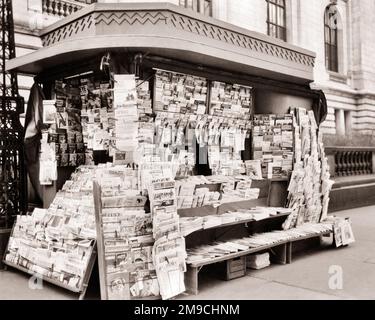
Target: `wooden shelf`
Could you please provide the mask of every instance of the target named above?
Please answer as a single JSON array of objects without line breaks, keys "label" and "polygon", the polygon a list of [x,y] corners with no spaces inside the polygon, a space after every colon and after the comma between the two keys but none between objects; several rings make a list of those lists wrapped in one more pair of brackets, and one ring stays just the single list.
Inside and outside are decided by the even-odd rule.
[{"label": "wooden shelf", "polygon": [[33,276],[39,276],[42,280],[62,288],[74,293],[79,294],[79,299],[82,300],[84,299],[88,285],[93,269],[94,265],[96,261],[97,254],[96,247],[96,241],[94,241],[93,248],[87,265],[86,270],[83,276],[82,281],[80,288],[75,288],[63,283],[59,281],[43,275],[38,274],[35,272],[17,264],[10,262],[5,260],[5,255],[3,262],[4,264],[13,268]]},{"label": "wooden shelf", "polygon": [[282,177],[280,178],[273,178],[269,180],[272,182],[289,182],[290,178],[286,177]]},{"label": "wooden shelf", "polygon": [[222,262],[240,257],[265,250],[284,244],[285,243],[278,243],[276,244],[272,244],[250,249],[243,251],[238,252],[215,258],[200,261],[200,262],[188,262],[186,263],[192,267],[196,268],[208,265]]},{"label": "wooden shelf", "polygon": [[197,268],[217,263],[223,262],[227,260],[233,259],[244,256],[254,253],[259,252],[276,247],[286,244],[298,241],[322,236],[332,234],[331,230],[330,232],[326,232],[316,233],[292,239],[285,240],[278,242],[254,248],[251,248],[247,250],[225,255],[220,257],[208,259],[197,262],[187,262],[188,265],[194,268]]},{"label": "wooden shelf", "polygon": [[153,296],[149,297],[135,298],[130,299],[132,300],[130,301],[154,301],[163,299],[161,297],[161,296]]},{"label": "wooden shelf", "polygon": [[43,280],[52,284],[58,286],[67,290],[75,293],[79,293],[83,292],[83,285],[79,288],[74,288],[63,283],[59,281],[36,273],[26,268],[8,261],[4,261],[4,264],[33,276],[38,276],[42,278]]},{"label": "wooden shelf", "polygon": [[260,198],[260,199],[240,201],[236,202],[224,203],[216,207],[210,206],[206,206],[194,208],[178,209],[178,214],[182,217],[206,216],[211,215],[216,215],[230,211],[232,211],[244,209],[248,209],[254,207],[267,207],[267,198]]},{"label": "wooden shelf", "polygon": [[271,220],[279,218],[286,217],[290,215],[290,213],[282,213],[274,216],[270,216],[266,218],[258,220],[252,219],[247,219],[233,222],[219,225],[206,228],[199,229],[192,232],[187,235],[184,236],[187,237],[196,232],[204,231],[209,230],[227,227],[244,224],[254,222]]},{"label": "wooden shelf", "polygon": [[[203,229],[201,230],[206,230],[215,229],[219,228],[232,226],[237,225],[254,222],[270,220],[279,218],[284,217],[286,217],[290,215],[290,213],[282,213],[284,214],[279,214],[274,216],[270,216],[266,218],[258,220],[252,219],[243,220],[234,222],[211,227]],[[199,231],[198,229],[197,231]]]}]

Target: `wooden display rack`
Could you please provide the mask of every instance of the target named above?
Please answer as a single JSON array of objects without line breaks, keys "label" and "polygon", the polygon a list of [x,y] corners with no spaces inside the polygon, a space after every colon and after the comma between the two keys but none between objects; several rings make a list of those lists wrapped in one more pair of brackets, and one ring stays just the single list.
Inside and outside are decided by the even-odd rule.
[{"label": "wooden display rack", "polygon": [[4,264],[28,274],[32,276],[36,276],[41,278],[42,280],[64,289],[70,291],[74,293],[79,294],[79,300],[84,300],[87,290],[92,271],[96,258],[96,250],[93,250],[93,252],[92,256],[89,261],[87,271],[85,274],[81,287],[77,289],[75,289],[59,281],[46,277],[37,275],[32,271],[28,269],[13,263],[4,260]]},{"label": "wooden display rack", "polygon": [[[4,254],[3,261],[4,265],[11,267],[20,271],[28,274],[32,276],[35,276],[47,282],[64,289],[74,293],[79,294],[79,300],[83,300],[85,298],[88,286],[97,257],[96,240],[91,240],[94,241],[90,258],[87,265],[86,271],[84,275],[82,283],[80,287],[76,289],[69,286],[57,280],[37,274],[37,273],[17,264],[10,262],[5,260],[6,253],[8,250],[8,245]],[[13,227],[11,234],[13,234]]]},{"label": "wooden display rack", "polygon": [[205,266],[216,264],[229,261],[238,258],[247,256],[251,254],[260,253],[267,250],[271,250],[272,254],[271,259],[273,263],[282,264],[290,264],[292,261],[292,246],[294,242],[315,238],[323,236],[329,235],[333,232],[326,232],[322,233],[316,233],[302,237],[290,240],[287,240],[280,242],[268,245],[261,246],[256,248],[251,248],[248,250],[226,255],[222,257],[215,258],[199,262],[188,263],[187,271],[185,277],[187,292],[194,295],[198,295],[199,292],[198,287],[198,276],[201,269]]},{"label": "wooden display rack", "polygon": [[[203,267],[216,264],[225,263],[227,264],[234,259],[245,257],[251,254],[260,253],[268,250],[271,251],[271,262],[284,265],[292,263],[292,255],[293,243],[313,238],[324,236],[331,234],[329,231],[324,233],[317,233],[306,236],[249,249],[247,250],[200,262],[187,263],[187,271],[185,277],[185,281],[187,292],[194,295],[198,295],[198,276]],[[218,215],[229,211],[233,211],[250,208],[258,206],[269,207],[284,207],[286,197],[288,180],[286,179],[275,179],[271,180],[254,181],[257,187],[261,189],[259,199],[224,204],[216,208],[206,206],[202,208],[184,209],[179,210],[180,216],[187,217],[198,216],[202,217],[210,215]],[[204,244],[211,243],[231,232],[233,236],[238,236],[236,227],[246,227],[246,234],[260,233],[266,230],[270,231],[280,229],[282,223],[290,214],[280,214],[256,221],[252,219],[234,222],[196,231],[186,236],[186,241],[187,247],[193,247],[198,244]],[[218,234],[217,230],[226,230]],[[276,194],[275,189],[278,191]]]},{"label": "wooden display rack", "polygon": [[[107,279],[105,271],[106,269],[105,253],[103,232],[102,219],[102,213],[101,188],[98,182],[94,181],[94,194],[95,214],[97,233],[98,258],[100,288],[101,300],[108,300],[107,283]],[[151,297],[137,298],[136,300],[159,300],[162,298],[159,296],[157,297],[153,296]]]}]

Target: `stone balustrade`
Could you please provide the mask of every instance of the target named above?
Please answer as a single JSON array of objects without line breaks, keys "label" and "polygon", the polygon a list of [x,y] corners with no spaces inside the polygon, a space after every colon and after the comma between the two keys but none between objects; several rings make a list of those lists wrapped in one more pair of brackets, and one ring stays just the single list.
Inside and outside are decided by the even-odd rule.
[{"label": "stone balustrade", "polygon": [[363,147],[330,147],[325,149],[329,159],[331,170],[331,175],[334,177],[340,177],[355,176],[366,175],[375,173],[375,148],[367,147],[369,148]]},{"label": "stone balustrade", "polygon": [[96,2],[97,1],[91,0],[84,1],[62,0],[43,0],[42,3],[42,12],[46,14],[61,17],[65,17],[75,12],[80,9],[81,9],[89,4]]}]

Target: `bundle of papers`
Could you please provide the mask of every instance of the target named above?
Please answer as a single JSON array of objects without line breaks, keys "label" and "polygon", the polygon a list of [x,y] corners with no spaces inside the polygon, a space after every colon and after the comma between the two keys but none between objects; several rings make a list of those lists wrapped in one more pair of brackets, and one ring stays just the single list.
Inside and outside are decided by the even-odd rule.
[{"label": "bundle of papers", "polygon": [[[178,209],[195,208],[210,205],[215,207],[225,203],[259,199],[260,189],[256,188],[251,188],[252,181],[250,177],[246,176],[232,176],[234,177],[218,175],[220,176],[195,176],[177,180],[176,183],[177,205]],[[214,186],[219,183],[222,186]]]},{"label": "bundle of papers", "polygon": [[256,188],[251,188],[249,189],[243,190],[239,190],[227,191],[222,194],[221,203],[221,204],[226,203],[237,202],[241,201],[254,200],[259,199],[260,189]]},{"label": "bundle of papers", "polygon": [[267,267],[271,264],[270,261],[270,254],[268,253],[263,253],[265,254],[251,255],[247,256],[247,260],[246,264],[248,268],[259,270]]}]

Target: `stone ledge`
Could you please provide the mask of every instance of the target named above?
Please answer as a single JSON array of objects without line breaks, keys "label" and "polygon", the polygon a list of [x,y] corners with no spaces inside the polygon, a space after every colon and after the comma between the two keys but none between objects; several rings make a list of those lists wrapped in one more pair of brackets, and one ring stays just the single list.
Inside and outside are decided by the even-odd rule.
[{"label": "stone ledge", "polygon": [[335,183],[333,187],[333,189],[337,189],[356,186],[361,186],[371,184],[375,184],[375,174],[371,174],[373,175],[362,175],[356,176],[338,177],[334,178]]},{"label": "stone ledge", "polygon": [[358,185],[336,189],[332,189],[330,196],[329,212],[334,212],[351,209],[369,206],[375,205],[375,183],[370,183],[363,185]]}]

